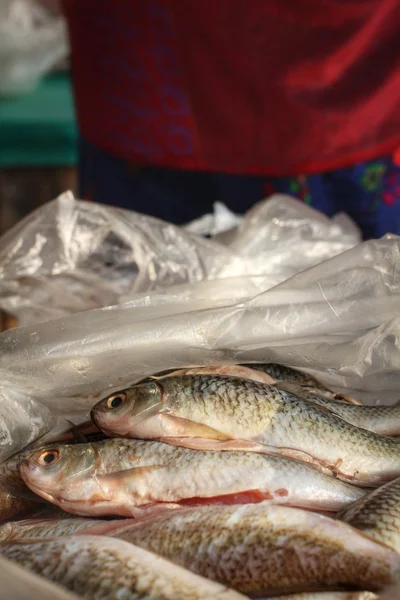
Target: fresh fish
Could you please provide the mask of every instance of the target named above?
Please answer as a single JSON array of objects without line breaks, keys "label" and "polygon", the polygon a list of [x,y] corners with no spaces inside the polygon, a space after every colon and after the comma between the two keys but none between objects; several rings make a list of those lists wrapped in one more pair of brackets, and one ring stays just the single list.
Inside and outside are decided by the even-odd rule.
[{"label": "fresh fish", "polygon": [[260,503],[251,505],[218,507],[208,506],[184,509],[159,516],[153,519],[144,519],[124,529],[120,529],[113,535],[154,552],[197,573],[255,597],[268,596],[305,591],[319,591],[352,588],[376,590],[398,581],[400,577],[400,555],[388,548],[368,538],[349,525],[312,512],[281,506]]},{"label": "fresh fish", "polygon": [[104,434],[95,426],[92,420],[88,419],[75,424],[68,420],[62,421],[57,427],[50,431],[30,445],[25,451],[51,444],[64,442],[65,443],[77,443],[99,441],[105,438]]},{"label": "fresh fish", "polygon": [[396,585],[386,589],[383,593],[379,595],[379,600],[399,600],[400,596],[400,585]]},{"label": "fresh fish", "polygon": [[106,535],[117,528],[128,524],[129,519],[115,520],[109,521],[73,518],[67,519],[33,519],[10,522],[6,523],[0,527],[0,542],[18,539],[35,538],[49,538],[77,534],[83,532],[93,535]]},{"label": "fresh fish", "polygon": [[301,397],[320,406],[334,413],[355,426],[372,431],[381,435],[391,435],[395,436],[400,435],[400,402],[391,406],[361,406],[351,405],[345,402],[335,401],[313,394],[306,394]]},{"label": "fresh fish", "polygon": [[50,582],[43,578],[23,568],[11,561],[0,557],[0,599],[5,600],[80,600],[83,598],[63,589],[62,587]]},{"label": "fresh fish", "polygon": [[275,363],[259,363],[255,364],[246,364],[247,367],[264,373],[271,378],[271,383],[284,382],[293,382],[305,387],[313,388],[328,391],[330,391],[315,378],[309,374],[287,366]]},{"label": "fresh fish", "polygon": [[353,426],[331,412],[325,409],[276,387],[237,378],[218,376],[187,375],[167,378],[135,386],[113,394],[96,404],[92,410],[92,420],[108,435],[147,439],[158,439],[165,442],[197,449],[215,450],[248,450],[282,455],[312,464],[346,481],[366,486],[377,486],[400,475],[400,445],[396,440]]},{"label": "fresh fish", "polygon": [[298,594],[281,596],[268,599],[269,600],[378,600],[378,596],[374,593],[366,591],[354,591],[350,592],[323,592],[309,593],[307,592]]},{"label": "fresh fish", "polygon": [[215,582],[209,581],[143,549],[134,546],[122,540],[99,536],[82,535],[44,540],[16,541],[10,544],[0,546],[0,554],[9,559],[90,600],[103,600],[107,599],[134,600],[245,600],[242,595]]},{"label": "fresh fish", "polygon": [[349,523],[370,537],[386,545],[400,553],[400,478],[397,479],[382,486],[366,495],[360,500],[352,504],[337,515],[337,518]]},{"label": "fresh fish", "polygon": [[204,503],[232,504],[265,500],[324,511],[336,511],[363,496],[365,491],[328,476],[308,465],[282,457],[240,452],[197,451],[161,443],[124,439],[109,439],[93,444],[61,445],[44,448],[26,456],[20,468],[25,482],[33,491],[70,512],[83,515],[110,515],[131,516],[137,513],[136,508],[161,503],[197,504]]}]

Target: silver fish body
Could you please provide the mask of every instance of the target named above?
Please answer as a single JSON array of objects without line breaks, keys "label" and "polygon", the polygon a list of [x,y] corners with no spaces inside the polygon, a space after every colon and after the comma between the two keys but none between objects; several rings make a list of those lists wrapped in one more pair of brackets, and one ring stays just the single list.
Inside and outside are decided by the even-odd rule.
[{"label": "silver fish body", "polygon": [[372,487],[397,477],[400,473],[400,445],[393,439],[354,426],[327,410],[277,387],[232,377],[197,375],[187,375],[168,378],[135,386],[112,395],[95,405],[92,411],[92,419],[107,434],[158,440],[193,448],[209,450],[214,449],[220,450],[235,449],[278,454],[310,463],[349,482]]},{"label": "silver fish body", "polygon": [[348,525],[321,515],[298,509],[261,503],[256,505],[217,507],[212,506],[184,509],[152,519],[143,520],[117,531],[114,535],[165,557],[197,573],[255,597],[270,596],[305,591],[319,591],[352,588],[375,590],[396,582],[400,576],[400,555],[388,548],[371,540]]},{"label": "silver fish body", "polygon": [[72,535],[85,532],[91,535],[105,535],[119,527],[126,525],[131,521],[128,519],[107,521],[77,518],[69,518],[65,519],[31,519],[4,523],[0,528],[0,542],[4,542],[17,539],[40,538],[48,538]]},{"label": "silver fish body", "polygon": [[161,443],[117,438],[95,443],[52,446],[26,454],[20,469],[26,484],[38,494],[69,512],[88,516],[107,515],[133,516],[136,508],[161,503],[194,504],[209,503],[230,504],[267,500],[276,503],[324,511],[335,512],[364,495],[365,491],[324,474],[311,466],[286,458],[257,453],[205,451],[198,451]]}]

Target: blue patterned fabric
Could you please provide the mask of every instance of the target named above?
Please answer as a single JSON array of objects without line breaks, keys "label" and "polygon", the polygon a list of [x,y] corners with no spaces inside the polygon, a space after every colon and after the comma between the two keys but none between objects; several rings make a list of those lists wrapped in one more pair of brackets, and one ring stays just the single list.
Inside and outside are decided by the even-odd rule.
[{"label": "blue patterned fabric", "polygon": [[380,237],[388,232],[400,235],[400,167],[387,157],[358,164],[348,168],[319,174],[288,177],[266,177],[217,174],[134,165],[101,151],[82,138],[80,144],[80,196],[86,199],[130,209],[157,217],[178,224],[182,224],[211,211],[214,201],[222,201],[234,212],[243,213],[255,203],[274,192],[290,194],[329,216],[342,212],[347,212],[360,228],[365,239]]}]

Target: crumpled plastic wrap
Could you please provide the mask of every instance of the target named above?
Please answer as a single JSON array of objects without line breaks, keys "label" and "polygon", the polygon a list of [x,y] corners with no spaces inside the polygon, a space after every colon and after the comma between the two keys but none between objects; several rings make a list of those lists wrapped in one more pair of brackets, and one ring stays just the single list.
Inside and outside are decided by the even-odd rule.
[{"label": "crumpled plastic wrap", "polygon": [[65,22],[61,16],[55,17],[33,0],[1,0],[0,5],[0,94],[5,96],[25,93],[31,91],[39,81],[54,65],[67,56],[68,52],[68,40]]},{"label": "crumpled plastic wrap", "polygon": [[25,393],[19,394],[17,390],[7,389],[4,396],[0,387],[0,463],[11,455],[14,449],[18,450],[26,446],[37,439],[51,429],[56,426],[57,420],[49,409],[34,400],[27,397]]},{"label": "crumpled plastic wrap", "polygon": [[[29,410],[50,410],[55,417],[82,417],[98,399],[113,390],[122,388],[151,373],[185,365],[256,361],[273,361],[308,370],[336,389],[344,389],[367,401],[388,402],[398,398],[400,387],[400,237],[388,236],[380,240],[367,242],[298,274],[273,288],[238,302],[226,302],[216,307],[207,298],[203,309],[198,305],[205,288],[200,285],[200,291],[187,296],[187,289],[168,298],[163,290],[142,296],[122,305],[83,312],[55,320],[10,330],[0,335],[0,373],[4,403],[12,391],[31,403]],[[19,449],[20,442],[15,441],[3,451],[10,453]],[[207,283],[224,287],[224,280]]]},{"label": "crumpled plastic wrap", "polygon": [[143,377],[169,368],[207,364],[274,361],[308,370],[333,389],[349,392],[368,402],[392,402],[400,397],[400,237],[391,236],[357,245],[359,233],[344,215],[331,220],[291,198],[275,196],[255,206],[231,232],[230,242],[219,243],[158,220],[124,210],[74,200],[68,193],[28,217],[0,239],[0,306],[14,312],[27,325],[0,334],[0,404],[3,423],[0,435],[0,460],[4,460],[53,427],[60,428],[66,420],[84,421],[93,403],[111,391],[131,385]]},{"label": "crumpled plastic wrap", "polygon": [[217,235],[214,239],[205,239],[182,228],[135,212],[74,200],[72,193],[66,193],[54,201],[40,208],[0,238],[0,307],[19,318],[20,324],[28,324],[94,308],[115,304],[130,296],[176,285],[191,284],[207,280],[248,276],[264,276],[264,290],[286,279],[299,271],[356,245],[359,241],[359,232],[345,220],[332,220],[290,197],[274,196],[254,207],[248,214],[235,232],[230,244],[223,243]]}]

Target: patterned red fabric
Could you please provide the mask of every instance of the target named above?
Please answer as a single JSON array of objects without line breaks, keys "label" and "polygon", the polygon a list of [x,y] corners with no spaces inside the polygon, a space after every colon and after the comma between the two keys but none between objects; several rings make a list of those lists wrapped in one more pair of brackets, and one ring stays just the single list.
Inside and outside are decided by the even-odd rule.
[{"label": "patterned red fabric", "polygon": [[178,168],[242,174],[280,175],[326,171],[393,152],[400,143],[400,1],[395,0],[86,0],[64,0],[72,44],[72,64],[78,117],[82,133],[89,141],[104,150],[133,162]]}]

